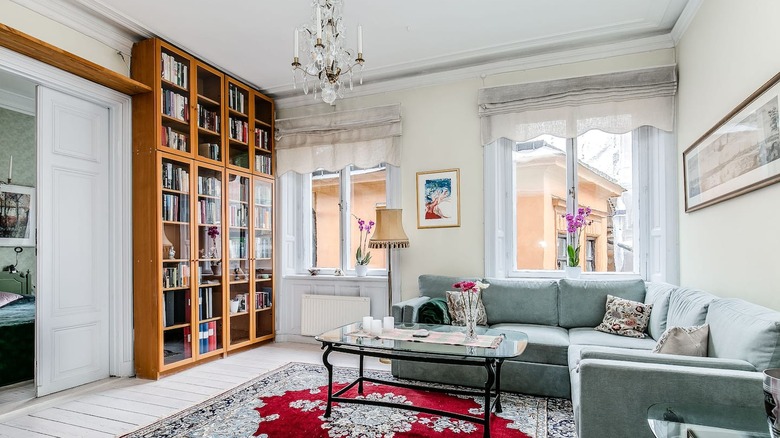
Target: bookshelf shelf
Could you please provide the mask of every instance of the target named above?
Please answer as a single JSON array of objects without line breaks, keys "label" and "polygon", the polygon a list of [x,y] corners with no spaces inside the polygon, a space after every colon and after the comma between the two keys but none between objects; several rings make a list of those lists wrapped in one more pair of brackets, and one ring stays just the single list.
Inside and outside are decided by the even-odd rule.
[{"label": "bookshelf shelf", "polygon": [[[273,199],[269,194],[270,205],[255,211],[255,180],[266,181],[273,192],[273,178],[266,179],[259,174],[273,175],[273,140],[274,104],[270,98],[183,51],[159,39],[150,39],[134,44],[130,76],[153,90],[133,98],[133,191],[135,368],[138,377],[155,379],[206,359],[226,354],[233,349],[254,345],[273,336],[273,311],[256,312],[261,308],[273,309],[275,282],[271,279],[258,279],[258,272],[273,274],[272,259],[255,260],[254,255],[260,245],[272,255],[273,240],[259,241],[261,234],[250,227],[263,223],[265,239],[271,239],[274,225],[270,212]],[[230,314],[235,303],[241,303],[242,314]],[[256,127],[265,130],[258,138]],[[265,167],[254,169],[261,160]],[[262,223],[254,216],[263,214]],[[245,225],[231,228],[230,223]],[[233,184],[239,175],[241,184]]]},{"label": "bookshelf shelf", "polygon": [[255,310],[256,312],[260,312],[271,311],[272,309],[272,307],[268,307],[264,308],[260,308]]}]

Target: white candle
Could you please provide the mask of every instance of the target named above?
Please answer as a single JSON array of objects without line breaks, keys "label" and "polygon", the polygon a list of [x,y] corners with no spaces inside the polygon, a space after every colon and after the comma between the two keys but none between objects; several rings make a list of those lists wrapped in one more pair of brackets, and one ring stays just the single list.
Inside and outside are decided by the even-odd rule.
[{"label": "white candle", "polygon": [[297,58],[299,57],[299,38],[297,29],[295,30],[294,31],[294,57]]},{"label": "white candle", "polygon": [[321,40],[322,34],[321,13],[319,6],[317,6],[316,13],[317,38]]},{"label": "white candle", "polygon": [[373,320],[371,324],[371,334],[376,336],[381,335],[382,331],[382,321],[378,320]]},{"label": "white candle", "polygon": [[368,333],[370,333],[373,319],[371,316],[366,316],[362,318],[362,328],[363,332]]},{"label": "white candle", "polygon": [[358,25],[358,50],[357,48],[358,53],[363,53],[363,48],[362,29],[362,25]]},{"label": "white candle", "polygon": [[9,168],[9,173],[8,180],[10,180],[12,179],[13,161],[13,157],[11,154]]},{"label": "white candle", "polygon": [[383,329],[385,330],[389,330],[394,328],[394,317],[390,316],[385,316],[383,319]]}]

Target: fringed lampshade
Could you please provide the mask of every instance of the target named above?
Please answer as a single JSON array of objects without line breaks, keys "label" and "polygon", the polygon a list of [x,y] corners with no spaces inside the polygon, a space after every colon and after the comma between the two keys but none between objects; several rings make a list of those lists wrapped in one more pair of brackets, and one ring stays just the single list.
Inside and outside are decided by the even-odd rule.
[{"label": "fringed lampshade", "polygon": [[389,209],[382,207],[377,207],[376,212],[376,227],[373,235],[369,241],[368,248],[388,248],[388,315],[392,315],[392,256],[391,251],[395,248],[407,248],[409,244],[408,236],[404,232],[402,224],[402,209]]}]

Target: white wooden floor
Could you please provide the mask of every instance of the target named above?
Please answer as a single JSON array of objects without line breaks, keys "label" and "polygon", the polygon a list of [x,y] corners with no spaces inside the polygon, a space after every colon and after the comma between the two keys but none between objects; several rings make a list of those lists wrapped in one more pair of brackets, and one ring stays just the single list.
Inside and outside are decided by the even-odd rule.
[{"label": "white wooden floor", "polygon": [[[110,437],[127,433],[203,401],[290,362],[321,363],[321,351],[316,344],[278,343],[267,345],[193,368],[157,381],[153,381],[131,378],[114,378],[33,400],[22,400],[33,389],[31,384],[19,386],[11,389],[15,394],[0,390],[0,438],[51,437]],[[329,359],[334,365],[357,367],[358,361],[356,356],[333,353]],[[389,365],[379,363],[377,359],[366,358],[365,367],[375,369],[389,369]],[[13,412],[1,413],[5,410],[2,400],[6,400],[6,405],[13,404]]]}]

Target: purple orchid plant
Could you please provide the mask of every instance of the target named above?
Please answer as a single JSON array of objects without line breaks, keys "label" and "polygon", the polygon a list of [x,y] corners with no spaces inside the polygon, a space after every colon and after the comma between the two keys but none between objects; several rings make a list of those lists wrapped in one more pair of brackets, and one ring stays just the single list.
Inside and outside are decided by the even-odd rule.
[{"label": "purple orchid plant", "polygon": [[590,207],[580,207],[577,211],[576,215],[569,213],[563,215],[567,223],[567,230],[569,237],[569,243],[567,247],[567,260],[569,268],[579,266],[580,262],[580,235],[583,228],[591,223],[593,221],[587,221],[587,217],[591,214],[592,211]]},{"label": "purple orchid plant", "polygon": [[373,220],[368,221],[368,223],[353,214],[353,216],[357,219],[358,227],[360,234],[360,241],[355,256],[357,265],[369,265],[371,258],[371,253],[367,249],[367,245],[369,240],[369,236],[375,224]]}]

